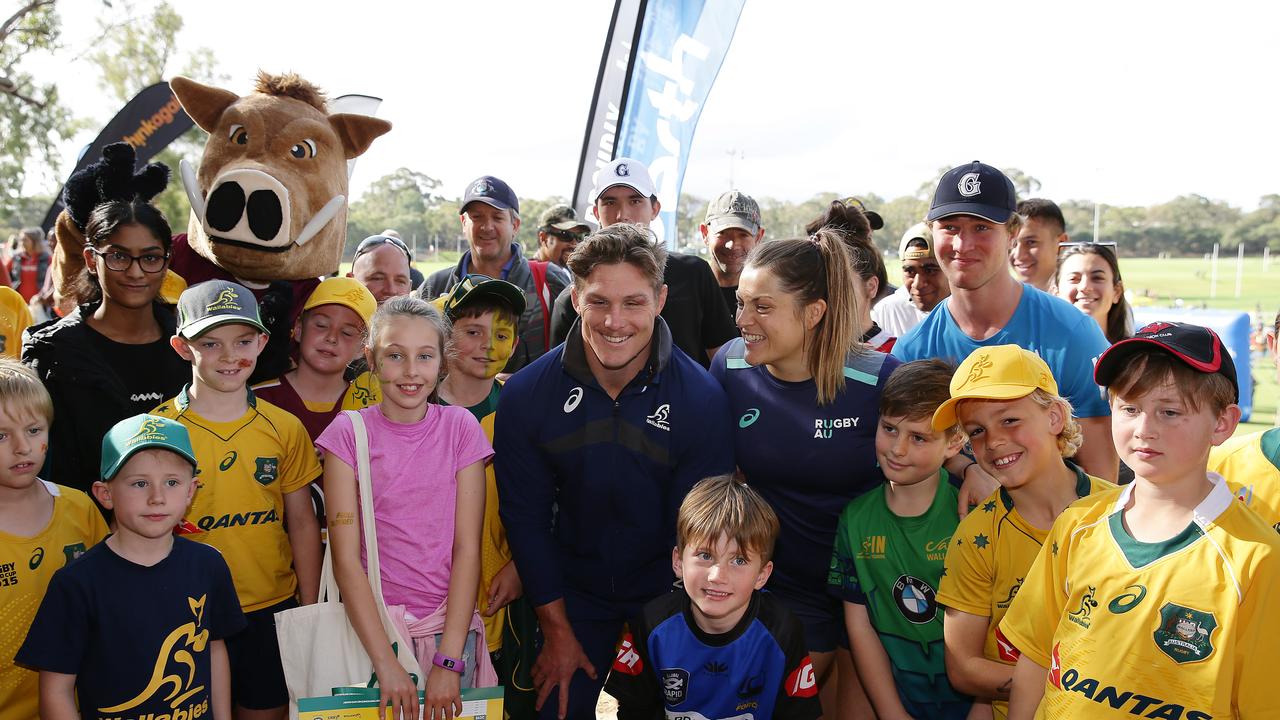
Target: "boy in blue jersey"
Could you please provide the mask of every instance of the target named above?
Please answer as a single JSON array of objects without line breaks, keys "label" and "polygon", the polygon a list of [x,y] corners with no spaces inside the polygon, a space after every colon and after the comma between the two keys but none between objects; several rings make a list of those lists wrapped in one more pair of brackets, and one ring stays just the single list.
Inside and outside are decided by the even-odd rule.
[{"label": "boy in blue jersey", "polygon": [[817,685],[799,621],[769,594],[759,592],[773,571],[772,550],[779,528],[777,516],[758,493],[729,475],[699,481],[681,505],[677,522],[677,543],[672,556],[673,570],[683,581],[683,592],[667,594],[648,603],[623,640],[604,690],[618,700],[618,720],[666,717],[713,718],[818,718],[821,714]]},{"label": "boy in blue jersey", "polygon": [[15,662],[40,672],[40,717],[51,719],[166,718],[231,719],[230,674],[225,638],[240,631],[246,624],[226,561],[216,549],[173,535],[196,490],[196,461],[187,429],[176,421],[144,413],[118,422],[102,440],[101,481],[93,484],[94,495],[104,507],[114,511],[115,533],[56,573]]},{"label": "boy in blue jersey", "polygon": [[948,400],[953,368],[941,360],[921,360],[902,365],[888,378],[881,396],[876,441],[877,461],[888,482],[849,503],[840,518],[828,577],[833,593],[843,600],[846,625],[857,671],[879,718],[930,718],[964,720],[973,702],[950,687],[944,664],[943,620],[936,598],[947,546],[958,524],[957,491],[942,463],[958,453],[966,440],[958,424],[937,431],[931,425],[938,406]]}]

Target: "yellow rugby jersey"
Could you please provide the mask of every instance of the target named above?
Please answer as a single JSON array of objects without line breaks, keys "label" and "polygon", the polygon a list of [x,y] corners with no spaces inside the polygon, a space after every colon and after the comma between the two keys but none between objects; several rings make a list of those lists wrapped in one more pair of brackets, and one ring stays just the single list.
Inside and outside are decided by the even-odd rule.
[{"label": "yellow rugby jersey", "polygon": [[188,428],[199,471],[199,488],[178,532],[192,540],[208,544],[221,551],[230,569],[241,606],[246,613],[268,607],[294,595],[297,583],[293,570],[290,542],[283,526],[285,494],[301,490],[322,474],[312,442],[297,417],[255,396],[247,389],[249,408],[245,415],[235,421],[223,423],[212,422],[191,411],[187,387],[176,397],[160,405],[151,413],[179,421]]},{"label": "yellow rugby jersey", "polygon": [[[984,647],[984,656],[988,659],[1010,665],[1016,664],[1018,652],[1000,633],[999,624],[1019,590],[1048,532],[1034,527],[1025,521],[1015,509],[1012,498],[1002,487],[969,513],[959,524],[948,550],[936,600],[938,604],[977,616],[985,616],[991,619]],[[1076,475],[1076,494],[1081,497],[1116,487],[1107,481],[1088,475],[1075,465],[1068,464]],[[993,710],[997,718],[1007,717],[1007,702],[993,702]]]},{"label": "yellow rugby jersey", "polygon": [[1241,505],[1219,475],[1208,474],[1214,488],[1195,510],[1193,521],[1176,537],[1160,543],[1139,543],[1125,529],[1122,517],[1134,489],[1132,484],[1066,510],[1058,521],[1002,625],[1005,633],[1027,656],[1050,670],[1037,718],[1179,718],[1183,720],[1277,717],[1276,701],[1270,686],[1280,662],[1280,537],[1258,516]]},{"label": "yellow rugby jersey", "polygon": [[1280,428],[1274,428],[1265,431],[1234,437],[1210,451],[1208,470],[1223,476],[1236,498],[1259,515],[1268,524],[1280,532]]},{"label": "yellow rugby jersey", "polygon": [[0,720],[27,720],[38,716],[38,673],[14,665],[14,656],[24,641],[54,572],[102,540],[108,533],[107,525],[93,501],[84,492],[47,482],[41,481],[55,500],[50,522],[34,537],[22,537],[0,532]]}]

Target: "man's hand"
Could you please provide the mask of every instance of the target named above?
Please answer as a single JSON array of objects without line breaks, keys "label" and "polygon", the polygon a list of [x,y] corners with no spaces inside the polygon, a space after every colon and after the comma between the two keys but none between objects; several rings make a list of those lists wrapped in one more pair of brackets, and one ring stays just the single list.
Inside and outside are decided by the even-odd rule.
[{"label": "man's hand", "polygon": [[570,629],[557,630],[544,628],[545,642],[532,670],[534,685],[537,691],[536,708],[540,711],[549,694],[554,689],[559,688],[559,702],[558,717],[562,720],[566,717],[569,699],[569,689],[572,676],[578,669],[582,669],[594,681],[597,677],[596,670],[585,654],[580,644]]},{"label": "man's hand", "polygon": [[484,613],[485,616],[492,616],[499,610],[521,596],[523,590],[521,581],[513,561],[509,561],[506,565],[502,567],[494,577],[490,585],[487,601],[487,608]]}]

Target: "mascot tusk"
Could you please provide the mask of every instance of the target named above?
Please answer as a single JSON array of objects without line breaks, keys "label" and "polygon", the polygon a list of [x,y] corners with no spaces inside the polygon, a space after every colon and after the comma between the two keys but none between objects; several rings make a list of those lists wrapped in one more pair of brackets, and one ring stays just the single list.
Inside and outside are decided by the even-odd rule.
[{"label": "mascot tusk", "polygon": [[204,200],[200,193],[199,184],[194,169],[186,159],[181,159],[179,164],[182,183],[193,212],[202,225],[205,220],[205,205]]},{"label": "mascot tusk", "polygon": [[331,198],[312,218],[302,230],[294,241],[296,245],[302,246],[314,237],[345,205],[345,196],[340,194]]}]

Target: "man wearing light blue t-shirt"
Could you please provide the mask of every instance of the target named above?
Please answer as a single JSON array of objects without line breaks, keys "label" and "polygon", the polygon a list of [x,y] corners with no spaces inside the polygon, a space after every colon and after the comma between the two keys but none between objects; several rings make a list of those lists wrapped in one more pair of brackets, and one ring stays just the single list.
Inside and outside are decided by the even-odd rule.
[{"label": "man wearing light blue t-shirt", "polygon": [[[976,161],[950,170],[939,182],[927,218],[938,260],[953,293],[896,343],[892,353],[904,361],[937,357],[959,363],[978,347],[1013,343],[1039,354],[1051,369],[1064,397],[1070,400],[1086,441],[1075,456],[1079,465],[1090,474],[1114,481],[1118,473],[1118,457],[1111,442],[1109,405],[1104,393],[1093,381],[1093,365],[1108,345],[1097,324],[1069,305],[1015,279],[1009,272],[1008,257],[1011,234],[1007,226],[1017,206],[1014,185],[999,169]],[[950,469],[963,475],[969,462],[961,455]]]}]

